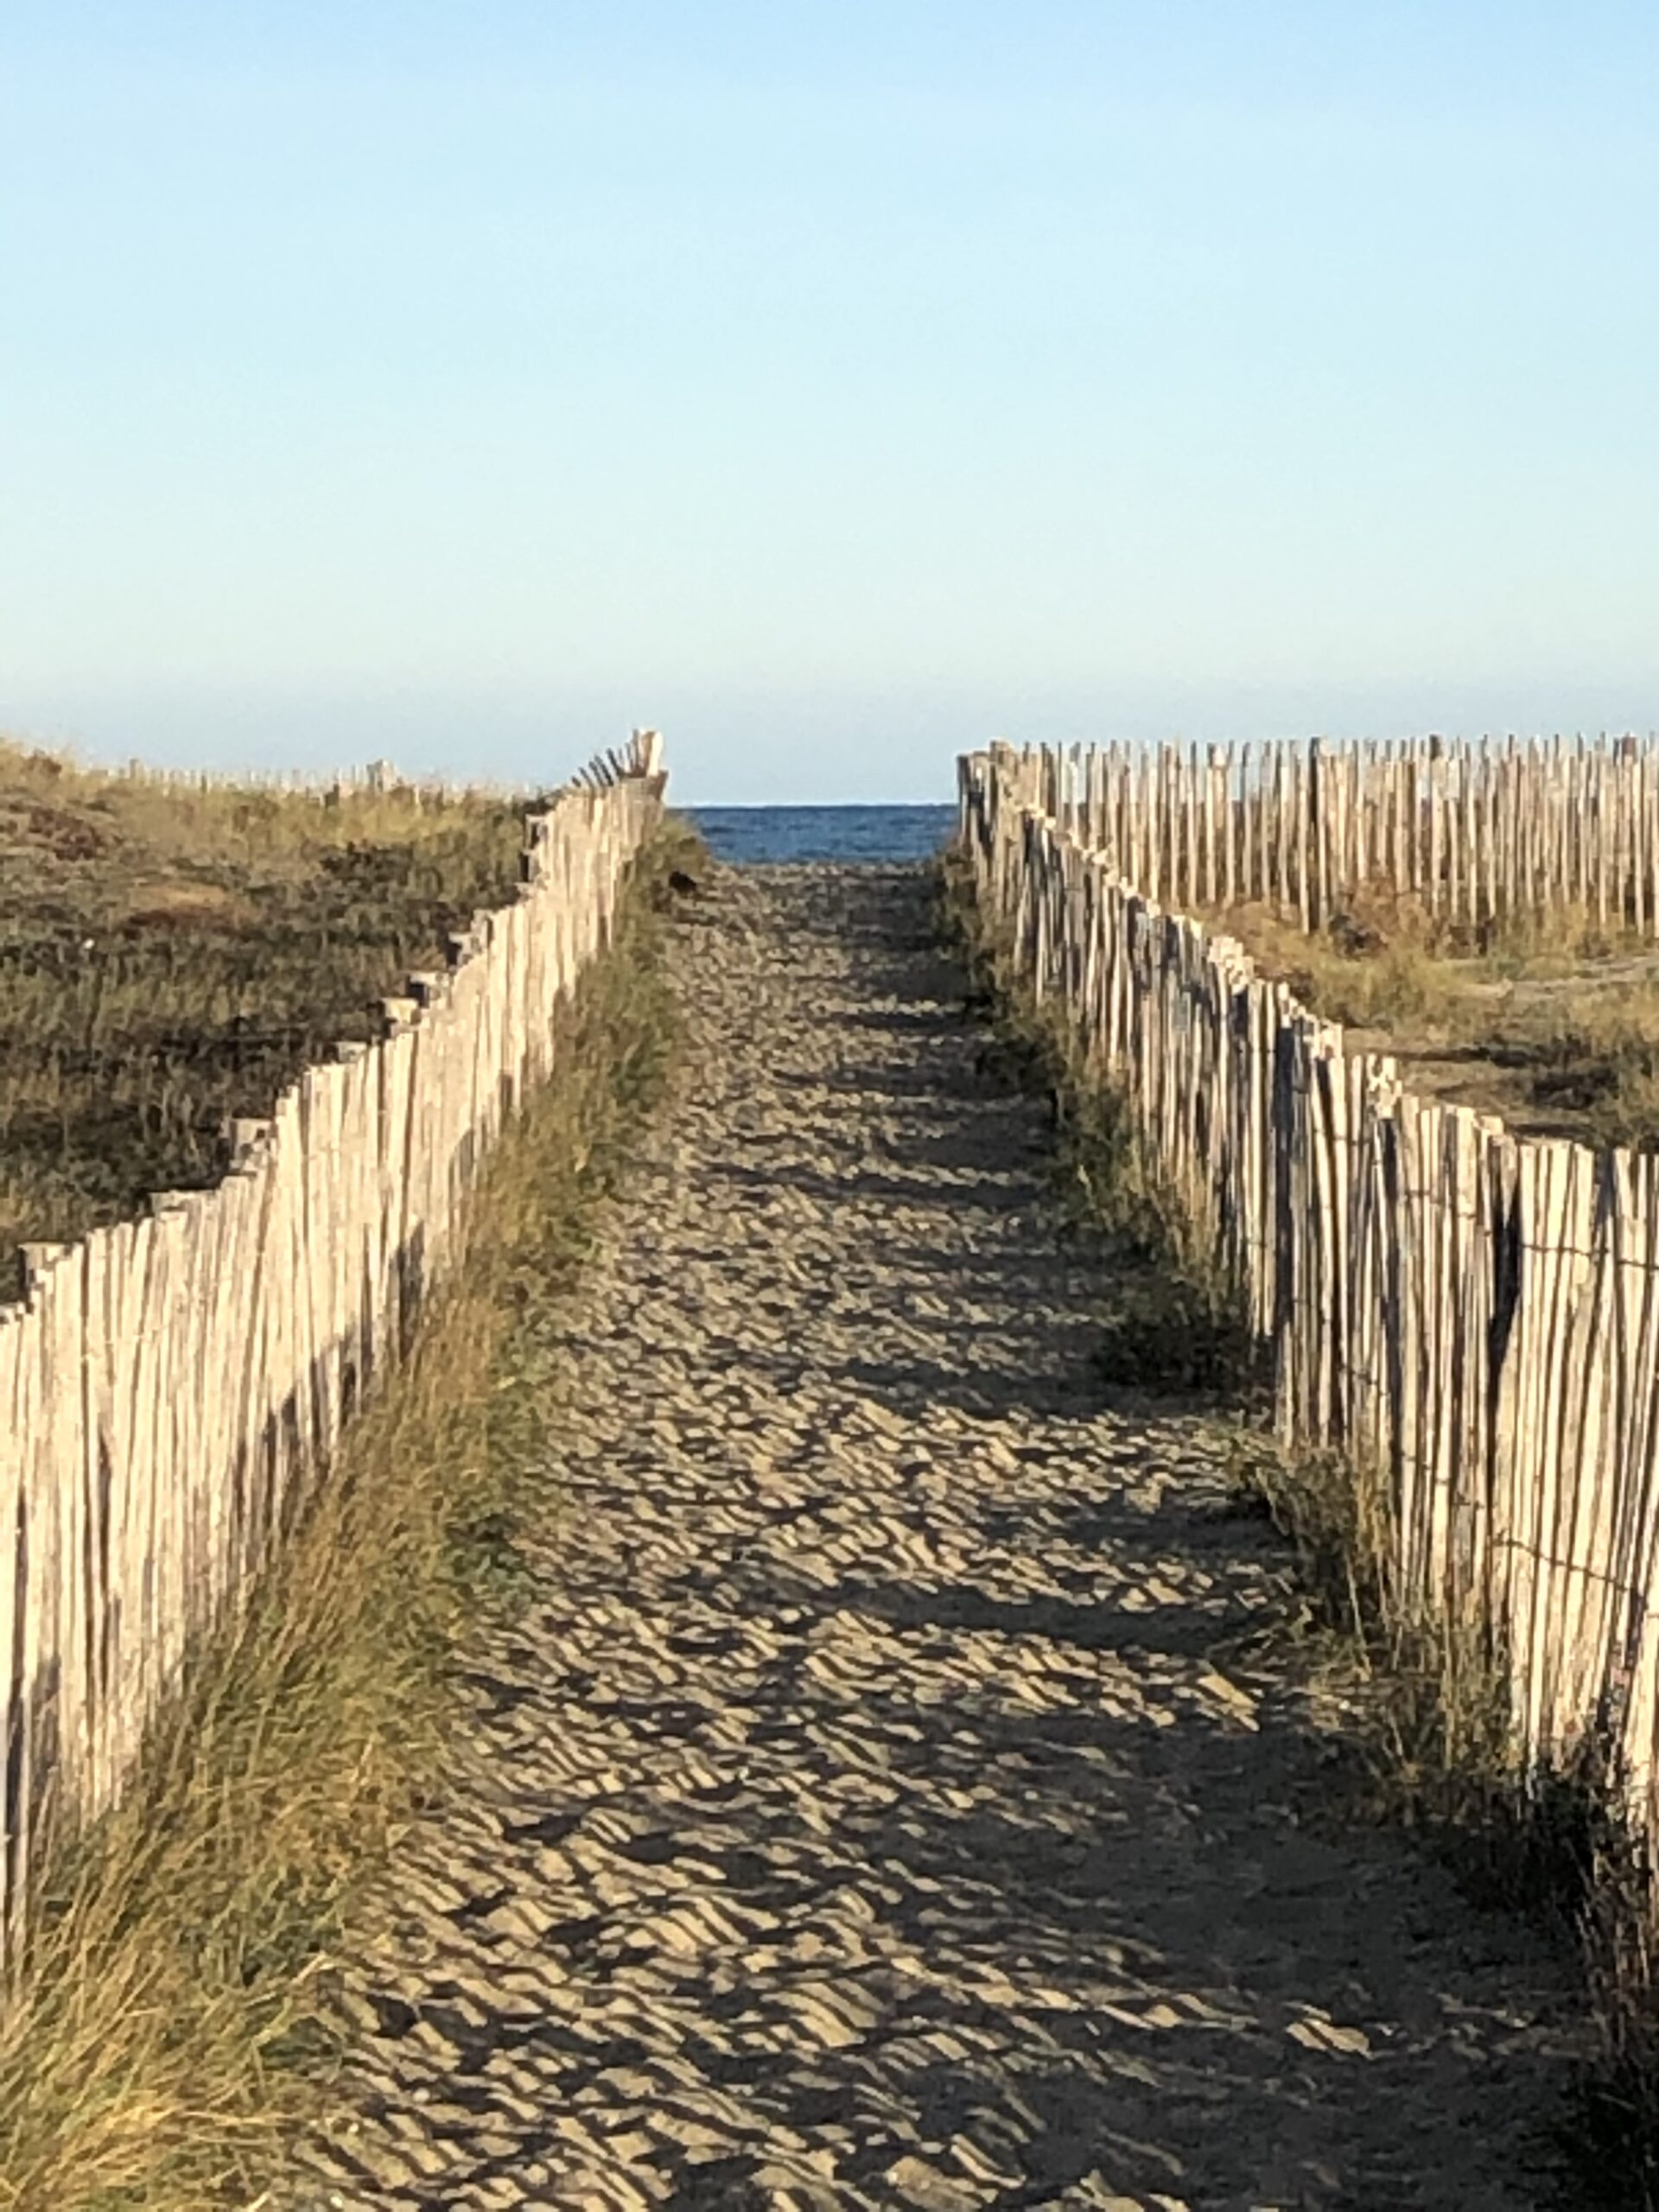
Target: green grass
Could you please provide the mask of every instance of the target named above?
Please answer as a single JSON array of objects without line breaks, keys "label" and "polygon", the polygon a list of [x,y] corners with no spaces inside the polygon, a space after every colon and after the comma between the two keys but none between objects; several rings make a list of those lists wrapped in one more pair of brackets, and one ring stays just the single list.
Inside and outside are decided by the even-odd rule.
[{"label": "green grass", "polygon": [[473,1624],[524,1597],[524,1530],[555,1525],[559,1501],[543,1488],[542,1441],[557,1411],[558,1363],[549,1319],[571,1292],[642,1128],[671,1084],[678,1026],[661,963],[665,874],[696,856],[690,835],[671,828],[643,855],[613,954],[588,976],[568,1020],[555,1075],[501,1139],[475,1192],[467,1263],[423,1312],[410,1359],[369,1395],[308,1519],[257,1592],[243,1619],[193,1655],[186,1693],[161,1717],[126,1797],[97,1830],[54,1862],[40,1933],[15,2003],[0,2019],[0,2208],[25,2212],[208,2212],[262,2202],[293,2129],[318,2115],[343,2030],[331,1999],[330,1963],[406,1822],[441,1791],[445,1738],[455,1711],[455,1666]]},{"label": "green grass", "polygon": [[0,743],[0,1301],[22,1294],[22,1243],[69,1240],[141,1211],[151,1191],[211,1185],[231,1164],[226,1118],[264,1116],[303,1067],[329,1056],[336,1041],[381,1034],[378,1001],[401,993],[410,971],[444,967],[447,934],[469,925],[474,910],[507,903],[518,880],[524,801],[476,794],[347,791],[333,804],[309,794],[106,774]]}]

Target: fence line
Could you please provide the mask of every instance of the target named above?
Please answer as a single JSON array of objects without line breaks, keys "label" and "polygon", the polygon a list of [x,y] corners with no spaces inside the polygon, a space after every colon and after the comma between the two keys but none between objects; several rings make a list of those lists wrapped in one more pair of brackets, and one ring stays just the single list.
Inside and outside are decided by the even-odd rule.
[{"label": "fence line", "polygon": [[1274,1356],[1278,1427],[1287,1442],[1343,1449],[1380,1470],[1393,1506],[1392,1594],[1403,1609],[1471,1626],[1508,1669],[1516,1726],[1530,1763],[1565,1756],[1588,1730],[1623,1754],[1630,1815],[1649,1835],[1659,1827],[1655,1745],[1659,1671],[1659,1158],[1516,1137],[1498,1118],[1413,1096],[1388,1056],[1347,1051],[1338,1027],[1313,1017],[1282,984],[1260,976],[1237,942],[1166,909],[1033,796],[1077,789],[1059,759],[996,749],[959,761],[960,824],[986,912],[1012,927],[1016,968],[1039,997],[1057,995],[1093,1070],[1122,1084],[1149,1144]]},{"label": "fence line", "polygon": [[[320,806],[338,806],[346,797],[400,795],[416,806],[454,804],[466,800],[505,803],[531,798],[531,786],[488,780],[461,781],[436,775],[406,776],[386,758],[336,769],[245,767],[226,769],[169,767],[132,758],[119,768],[91,762],[79,766],[79,772],[88,777],[145,784],[170,792],[224,797],[243,794],[279,797],[290,803],[308,801]],[[614,761],[625,756],[612,750],[606,757]]]},{"label": "fence line", "polygon": [[1474,929],[1544,906],[1570,904],[1659,935],[1659,740],[1646,738],[1448,741],[1435,737],[1332,747],[1317,740],[1235,745],[997,749],[1025,798],[1086,844],[1107,853],[1128,880],[1174,908],[1262,901],[1318,927],[1367,884],[1384,883],[1419,899],[1430,912]]},{"label": "fence line", "polygon": [[336,1062],[308,1068],[281,1096],[270,1120],[237,1122],[233,1168],[213,1190],[157,1194],[149,1217],[96,1231],[73,1245],[28,1247],[26,1300],[0,1311],[0,1526],[10,1531],[15,1571],[0,1573],[0,1706],[7,1726],[0,1877],[0,1967],[16,1961],[30,1905],[32,1867],[48,1824],[96,1817],[116,1796],[152,1715],[175,1681],[186,1643],[246,1588],[325,1470],[340,1430],[373,1373],[404,1350],[415,1310],[459,1254],[469,1188],[504,1122],[550,1069],[556,1007],[610,936],[626,868],[661,811],[660,738],[641,731],[598,779],[564,789],[546,812],[531,817],[518,898],[452,939],[449,970],[411,976],[406,995],[385,1000],[383,1039],[340,1045]]}]

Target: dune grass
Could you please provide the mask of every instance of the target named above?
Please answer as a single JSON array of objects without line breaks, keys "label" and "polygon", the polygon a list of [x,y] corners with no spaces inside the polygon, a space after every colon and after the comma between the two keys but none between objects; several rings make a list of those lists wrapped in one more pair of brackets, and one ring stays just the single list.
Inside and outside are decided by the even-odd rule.
[{"label": "dune grass", "polygon": [[1416,1088],[1503,1115],[1519,1132],[1649,1150],[1659,1145],[1659,949],[1649,937],[1580,908],[1557,908],[1474,931],[1434,916],[1416,899],[1376,886],[1337,909],[1324,929],[1305,935],[1295,918],[1259,904],[1198,910],[1207,925],[1237,938],[1264,974],[1285,981],[1309,1010],[1343,1026],[1367,1045],[1401,1054]]},{"label": "dune grass", "polygon": [[22,1243],[68,1240],[141,1211],[151,1191],[211,1185],[229,1166],[228,1116],[261,1117],[304,1066],[328,1057],[336,1041],[380,1034],[378,1000],[400,994],[410,972],[444,966],[447,935],[514,893],[528,798],[399,786],[327,794],[105,773],[0,742],[0,1301],[22,1294]]},{"label": "dune grass", "polygon": [[99,1828],[54,1861],[38,1938],[0,2032],[0,2207],[10,2212],[211,2212],[268,2203],[291,2131],[319,2113],[343,2028],[331,2001],[330,1959],[407,1821],[440,1789],[458,1664],[470,1623],[523,1597],[522,1530],[557,1513],[540,1482],[541,1442],[556,1412],[557,1360],[550,1320],[570,1294],[642,1128],[670,1084],[678,1030],[660,958],[668,870],[696,862],[695,840],[671,826],[641,855],[611,953],[590,972],[564,1017],[556,1073],[502,1137],[474,1195],[466,1262],[425,1308],[407,1363],[370,1393],[310,1513],[245,1610],[191,1656],[186,1692],[159,1719],[127,1796]]}]

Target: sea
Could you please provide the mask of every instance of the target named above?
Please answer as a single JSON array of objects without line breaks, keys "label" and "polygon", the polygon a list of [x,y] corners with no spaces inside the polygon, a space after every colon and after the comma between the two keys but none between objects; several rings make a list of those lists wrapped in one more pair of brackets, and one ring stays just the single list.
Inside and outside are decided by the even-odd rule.
[{"label": "sea", "polygon": [[715,859],[734,863],[914,861],[933,857],[948,842],[955,826],[957,810],[951,805],[850,805],[694,807],[682,810],[695,823]]}]

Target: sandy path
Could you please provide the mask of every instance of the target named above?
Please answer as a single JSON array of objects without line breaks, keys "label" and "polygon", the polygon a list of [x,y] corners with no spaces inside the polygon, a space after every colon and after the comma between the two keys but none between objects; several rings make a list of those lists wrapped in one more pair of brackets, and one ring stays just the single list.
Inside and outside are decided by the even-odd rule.
[{"label": "sandy path", "polygon": [[573,1386],[553,1476],[569,1508],[536,1563],[542,1586],[526,1619],[479,1657],[475,1726],[455,1748],[456,1806],[410,1839],[383,1932],[352,1971],[361,2032],[335,2138],[297,2202],[379,2207],[967,2207],[1519,2208],[1543,2202],[1526,2123],[1554,2101],[1568,2027],[1562,1970],[1504,1923],[1483,1921],[1404,1846],[1372,1834],[1321,1842],[1293,1821],[1315,1758],[1285,1690],[1217,1656],[1279,1586],[1283,1558],[1268,1531],[1233,1514],[1196,1423],[1105,1413],[1088,1383],[1087,1266],[1056,1240],[1043,1196],[1044,1114],[988,1077],[929,941],[925,879],[909,869],[793,869],[727,874],[676,950],[699,1043],[690,1094],[647,1164],[571,1332]]}]

